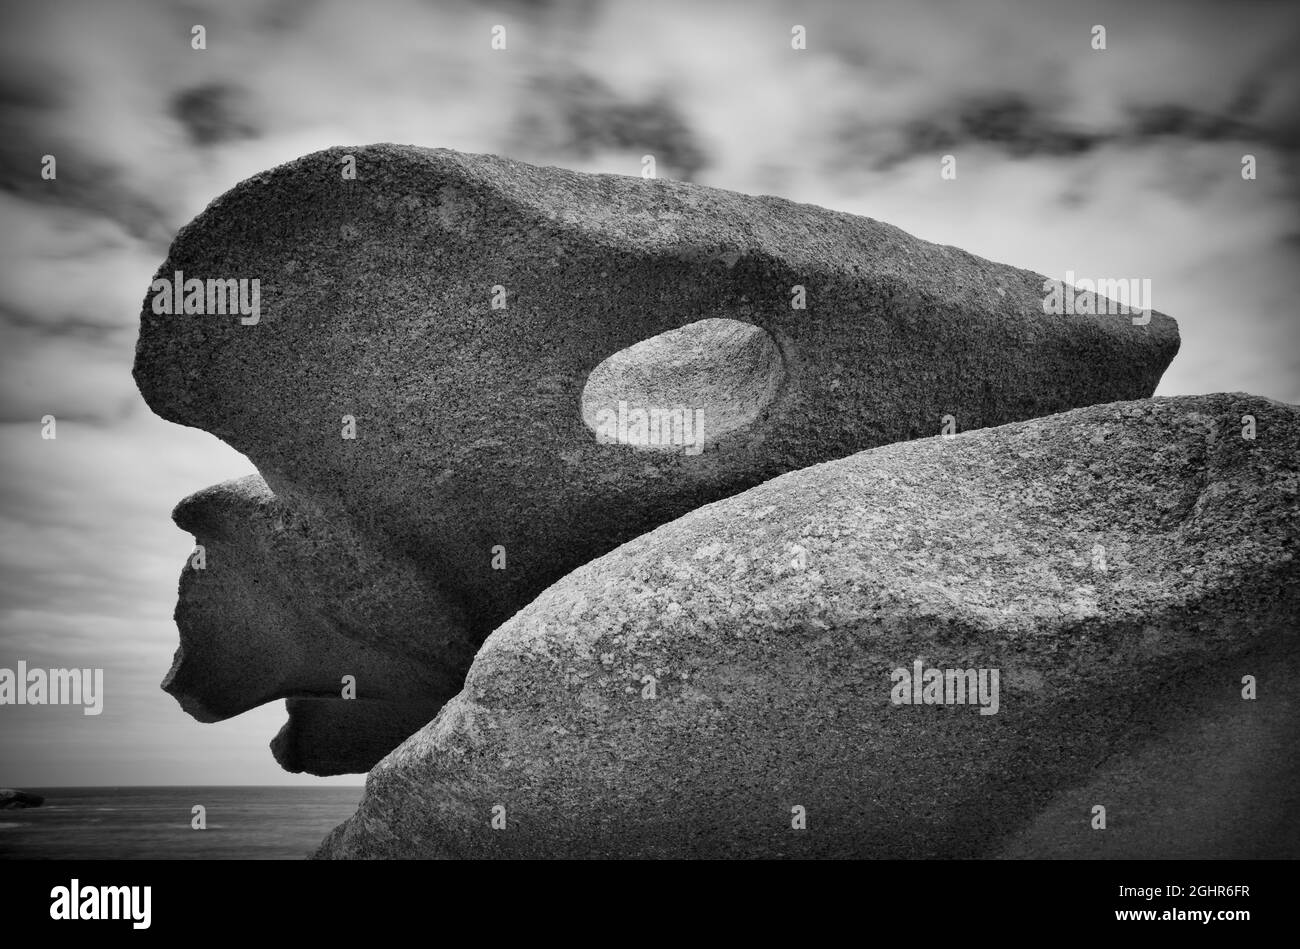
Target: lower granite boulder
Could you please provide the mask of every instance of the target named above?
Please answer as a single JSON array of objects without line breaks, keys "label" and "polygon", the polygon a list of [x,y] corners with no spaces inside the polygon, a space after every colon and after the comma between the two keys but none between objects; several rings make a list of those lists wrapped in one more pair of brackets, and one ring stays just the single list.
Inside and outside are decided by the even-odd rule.
[{"label": "lower granite boulder", "polygon": [[[1033,421],[884,447],[797,471],[681,517],[570,573],[495,631],[481,648],[459,695],[372,770],[358,814],[332,832],[317,854],[326,858],[665,857],[966,857],[1076,854],[1146,819],[1134,809],[1183,794],[1179,782],[1228,747],[1241,767],[1204,777],[1209,795],[1255,797],[1296,825],[1296,799],[1279,787],[1300,730],[1286,670],[1296,668],[1300,586],[1300,408],[1238,393],[1105,404]],[[1213,800],[1184,807],[1185,821],[1169,832],[1130,836],[1129,857],[1207,851],[1215,839],[1245,829],[1234,855],[1300,855],[1265,839],[1275,815],[1216,809]]]},{"label": "lower granite boulder", "polygon": [[[1261,652],[1237,671],[1257,676],[1260,693],[1255,701],[1243,701],[1241,676],[1222,675],[1217,665],[1199,675],[1166,685],[1160,698],[1130,729],[1143,740],[1122,740],[1084,783],[1063,789],[1028,824],[1013,834],[994,856],[1005,858],[1224,860],[1233,859],[1293,859],[1300,855],[1300,775],[1300,657],[1293,651]],[[1104,806],[1107,820],[1104,832],[1093,830],[1096,806]]]}]

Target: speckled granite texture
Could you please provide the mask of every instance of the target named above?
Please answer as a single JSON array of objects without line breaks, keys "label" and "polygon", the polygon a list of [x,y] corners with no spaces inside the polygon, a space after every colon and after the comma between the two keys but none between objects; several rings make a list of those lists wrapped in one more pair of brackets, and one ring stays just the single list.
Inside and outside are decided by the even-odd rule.
[{"label": "speckled granite texture", "polygon": [[[321,845],[322,857],[936,857],[1106,855],[1089,821],[1093,804],[1110,805],[1112,852],[1143,856],[1214,855],[1295,855],[1296,837],[1276,838],[1276,827],[1296,827],[1295,771],[1297,619],[1300,614],[1300,409],[1241,393],[1111,403],[1002,427],[887,446],[791,473],[668,523],[571,572],[495,631],[478,652],[461,693],[371,772],[360,810]],[[973,705],[894,704],[890,672],[918,659],[928,666],[1000,670],[999,709],[985,716]],[[1243,699],[1244,675],[1257,676],[1258,698]],[[1245,415],[1255,418],[1255,439],[1242,437]],[[796,806],[804,809],[806,830],[792,828]]]},{"label": "speckled granite texture", "polygon": [[[157,415],[211,432],[250,457],[262,477],[204,490],[181,505],[176,520],[211,549],[204,572],[186,568],[177,615],[182,643],[166,685],[194,715],[212,721],[285,695],[293,718],[275,747],[289,769],[331,773],[365,770],[455,693],[477,645],[498,625],[571,570],[666,521],[792,470],[876,446],[937,434],[948,415],[959,432],[1152,393],[1179,344],[1176,324],[1158,312],[1143,326],[1122,315],[1045,316],[1043,277],[922,241],[881,222],[809,206],[671,181],[579,173],[492,157],[393,144],[322,151],[252,178],[220,197],[179,234],[157,276],[260,281],[260,318],[247,326],[237,314],[157,314],[145,299],[135,366],[138,387]],[[595,438],[583,398],[592,370],[631,346],[706,320],[749,323],[761,333],[698,333],[696,354],[651,343],[610,364],[592,384],[609,406],[626,383],[630,394],[703,405],[706,440],[699,453],[644,450]],[[357,676],[357,700],[338,698],[342,676]],[[346,155],[355,158],[356,180],[342,177]],[[506,569],[493,569],[497,547],[504,548]],[[341,437],[347,415],[356,438]]]}]

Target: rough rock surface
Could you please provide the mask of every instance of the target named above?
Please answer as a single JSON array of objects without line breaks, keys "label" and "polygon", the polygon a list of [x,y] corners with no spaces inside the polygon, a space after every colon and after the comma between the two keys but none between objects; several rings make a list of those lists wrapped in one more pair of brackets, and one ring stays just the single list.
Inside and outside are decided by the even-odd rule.
[{"label": "rough rock surface", "polygon": [[[881,222],[769,197],[755,197],[672,181],[585,174],[444,150],[380,145],[319,152],[250,179],[218,199],[178,235],[157,278],[260,281],[258,314],[157,313],[152,288],[143,309],[134,376],[150,408],[167,420],[208,430],[247,455],[266,481],[216,487],[185,503],[177,517],[206,545],[208,524],[232,536],[224,556],[261,558],[275,578],[211,553],[205,573],[186,571],[177,615],[183,640],[167,686],[196,716],[219,719],[281,694],[339,735],[355,714],[358,733],[346,762],[291,722],[292,767],[330,774],[373,762],[396,743],[391,731],[371,732],[378,715],[360,705],[368,684],[385,683],[376,700],[439,704],[465,672],[473,646],[551,583],[576,567],[665,521],[791,470],[874,446],[938,433],[945,415],[962,431],[1150,393],[1179,345],[1175,322],[1157,312],[1142,326],[1126,315],[1045,316],[1043,277],[914,238]],[[697,454],[597,439],[586,413],[616,405],[624,383],[631,401],[656,393],[704,412],[705,445]],[[336,698],[339,677],[363,666],[357,704]],[[724,329],[727,320],[756,325],[768,339]],[[638,343],[693,326],[666,346]],[[192,305],[215,310],[216,299],[197,294]],[[376,597],[373,583],[399,588]]]},{"label": "rough rock surface", "polygon": [[[260,477],[250,476],[200,491],[177,506],[173,519],[203,543],[202,567],[192,557],[182,573],[176,617],[181,636],[180,650],[162,686],[198,721],[219,721],[285,695],[291,717],[271,746],[278,761],[288,770],[366,771],[375,762],[376,747],[395,745],[431,719],[445,700],[457,692],[474,650],[457,609],[410,560],[383,557],[381,550],[358,541],[348,520],[309,513],[304,503],[291,508],[271,493]],[[352,676],[355,699],[344,700],[345,676]],[[390,639],[374,635],[375,630],[401,632]]]},{"label": "rough rock surface", "polygon": [[43,796],[15,789],[5,788],[0,788],[0,809],[16,809],[41,806],[44,802]]},{"label": "rough rock surface", "polygon": [[[1083,784],[1062,789],[1028,824],[1011,836],[995,855],[1002,858],[1135,859],[1296,859],[1300,854],[1300,757],[1295,751],[1300,735],[1300,655],[1264,650],[1237,668],[1217,666],[1163,689],[1159,706],[1147,711],[1147,720],[1134,723],[1151,735],[1146,740],[1121,743]],[[1241,676],[1256,675],[1260,691],[1257,701],[1243,701]],[[1094,806],[1105,806],[1108,820],[1104,833],[1092,829]],[[1295,637],[1296,618],[1284,634]]]},{"label": "rough rock surface", "polygon": [[[493,633],[477,654],[462,692],[372,771],[358,813],[326,838],[323,857],[960,857],[1084,853],[1093,843],[1091,805],[1110,805],[1109,821],[1120,837],[1145,820],[1146,856],[1209,849],[1216,833],[1274,855],[1266,832],[1278,823],[1297,826],[1296,794],[1278,788],[1278,758],[1292,759],[1300,727],[1287,670],[1297,667],[1296,623],[1300,617],[1300,408],[1238,393],[1114,403],[986,430],[897,444],[794,472],[671,522],[572,572]],[[998,711],[987,715],[969,704],[895,704],[893,671],[919,660],[934,668],[1000,670]],[[1212,765],[1199,786],[1290,810],[1280,814],[1178,801],[1185,774],[1203,771],[1194,736],[1212,736],[1199,755],[1234,748],[1237,781]],[[1164,834],[1151,819],[1175,807],[1201,821]],[[1243,698],[1245,675],[1257,676],[1257,699]]]}]

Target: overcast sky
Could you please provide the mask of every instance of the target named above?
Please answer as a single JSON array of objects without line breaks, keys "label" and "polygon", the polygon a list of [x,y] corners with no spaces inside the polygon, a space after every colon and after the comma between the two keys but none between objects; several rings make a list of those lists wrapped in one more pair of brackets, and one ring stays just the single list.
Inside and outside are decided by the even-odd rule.
[{"label": "overcast sky", "polygon": [[[324,147],[386,141],[499,153],[532,162],[637,175],[642,154],[656,154],[659,175],[819,204],[888,221],[918,236],[1051,276],[1150,278],[1155,307],[1179,320],[1183,348],[1159,387],[1160,395],[1240,390],[1300,403],[1297,308],[1290,282],[1299,271],[1300,6],[1294,3],[780,2],[473,3],[312,0],[189,2],[6,2],[0,15],[0,482],[0,666],[103,667],[106,679],[105,713],[93,718],[72,707],[0,707],[0,786],[322,782],[283,774],[266,747],[285,717],[281,702],[213,726],[194,723],[159,686],[178,641],[172,618],[178,575],[194,541],[170,523],[169,510],[191,491],[254,470],[246,459],[211,436],[154,418],[137,395],[130,372],[141,302],[175,232],[214,198],[251,174]],[[957,156],[957,180],[940,179],[941,155]],[[494,24],[507,26],[507,51],[490,50]],[[1256,155],[1258,180],[1241,179],[1242,155]],[[57,440],[39,437],[44,414],[57,416]],[[1106,26],[1107,50],[1090,48],[1092,25]],[[192,25],[206,26],[207,50],[191,49]],[[806,27],[807,50],[791,50],[792,25]],[[44,154],[57,157],[57,180],[40,178]]]}]

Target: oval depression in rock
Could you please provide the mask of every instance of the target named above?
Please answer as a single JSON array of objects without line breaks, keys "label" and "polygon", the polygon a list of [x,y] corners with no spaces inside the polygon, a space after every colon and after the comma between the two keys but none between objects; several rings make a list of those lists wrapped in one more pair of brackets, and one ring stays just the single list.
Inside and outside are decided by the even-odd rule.
[{"label": "oval depression in rock", "polygon": [[624,444],[638,450],[699,452],[704,443],[751,426],[771,403],[779,390],[784,375],[780,353],[771,337],[758,326],[730,319],[711,318],[645,339],[606,358],[591,372],[581,398],[583,420],[601,443]]}]

